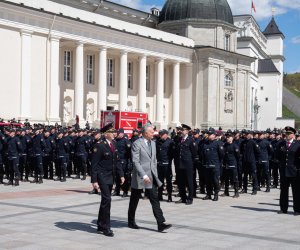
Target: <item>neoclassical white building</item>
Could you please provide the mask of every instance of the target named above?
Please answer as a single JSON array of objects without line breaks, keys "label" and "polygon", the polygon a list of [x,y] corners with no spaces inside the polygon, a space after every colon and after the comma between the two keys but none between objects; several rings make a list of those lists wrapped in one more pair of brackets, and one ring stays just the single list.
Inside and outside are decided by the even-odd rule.
[{"label": "neoclassical white building", "polygon": [[233,17],[229,6],[226,0],[168,0],[161,11],[154,9],[147,13],[107,1],[91,0],[8,0],[0,2],[0,71],[1,81],[0,104],[0,117],[7,119],[14,118],[48,124],[58,123],[73,124],[75,117],[79,116],[81,125],[88,121],[97,127],[101,110],[141,111],[148,113],[150,120],[160,128],[164,128],[182,123],[187,123],[194,127],[203,128],[211,127],[263,129],[276,126],[293,125],[293,121],[281,119],[282,110],[283,36],[273,18],[266,30],[262,32],[253,17],[246,15]]}]

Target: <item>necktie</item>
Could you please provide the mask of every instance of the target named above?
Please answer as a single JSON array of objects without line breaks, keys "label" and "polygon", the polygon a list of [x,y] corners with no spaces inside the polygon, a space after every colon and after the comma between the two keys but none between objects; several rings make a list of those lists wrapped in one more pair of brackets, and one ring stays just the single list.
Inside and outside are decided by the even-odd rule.
[{"label": "necktie", "polygon": [[287,144],[289,149],[289,146],[290,148],[291,143],[289,140]]},{"label": "necktie", "polygon": [[113,153],[114,151],[114,147],[112,143],[110,143],[110,148]]},{"label": "necktie", "polygon": [[183,138],[182,137],[181,143],[184,143],[185,139]]},{"label": "necktie", "polygon": [[149,139],[147,142],[149,149],[150,151],[151,149],[151,141]]}]

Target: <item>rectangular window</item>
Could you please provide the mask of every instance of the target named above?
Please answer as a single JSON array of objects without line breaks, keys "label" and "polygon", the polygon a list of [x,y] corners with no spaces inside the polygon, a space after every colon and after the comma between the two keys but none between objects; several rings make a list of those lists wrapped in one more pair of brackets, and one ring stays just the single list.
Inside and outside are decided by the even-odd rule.
[{"label": "rectangular window", "polygon": [[224,48],[226,51],[230,51],[230,35],[225,35],[225,44]]},{"label": "rectangular window", "polygon": [[133,65],[130,61],[128,64],[128,78],[127,76],[128,87],[129,89],[133,89]]},{"label": "rectangular window", "polygon": [[64,81],[67,82],[72,82],[72,52],[70,51],[64,51]]},{"label": "rectangular window", "polygon": [[269,98],[265,98],[265,101],[268,102],[269,100]]},{"label": "rectangular window", "polygon": [[114,87],[114,59],[107,59],[107,85],[111,87]]},{"label": "rectangular window", "polygon": [[94,55],[87,55],[87,82],[89,84],[94,84]]},{"label": "rectangular window", "polygon": [[146,68],[146,90],[149,91],[150,91],[150,65],[147,65]]},{"label": "rectangular window", "polygon": [[262,85],[261,88],[262,91],[264,89]]}]

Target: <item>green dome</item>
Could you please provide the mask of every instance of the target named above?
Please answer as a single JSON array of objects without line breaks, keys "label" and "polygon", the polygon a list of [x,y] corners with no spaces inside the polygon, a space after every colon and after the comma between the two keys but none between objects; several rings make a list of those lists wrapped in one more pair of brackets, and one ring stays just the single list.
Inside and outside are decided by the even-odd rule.
[{"label": "green dome", "polygon": [[199,19],[204,20],[218,20],[233,24],[233,19],[232,12],[227,0],[167,0],[160,14],[159,19],[159,23],[166,21],[173,21],[191,19],[195,20]]}]

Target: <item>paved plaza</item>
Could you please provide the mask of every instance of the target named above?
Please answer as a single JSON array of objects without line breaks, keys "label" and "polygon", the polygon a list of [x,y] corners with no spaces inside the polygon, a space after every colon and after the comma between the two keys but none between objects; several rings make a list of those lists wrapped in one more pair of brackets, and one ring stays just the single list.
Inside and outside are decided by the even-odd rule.
[{"label": "paved plaza", "polygon": [[272,189],[270,193],[259,192],[258,196],[243,195],[238,199],[228,198],[221,198],[218,202],[204,201],[197,198],[192,206],[164,202],[161,203],[167,222],[173,224],[172,228],[165,233],[158,233],[154,217],[148,200],[141,200],[138,208],[136,222],[141,227],[140,231],[127,228],[127,213],[129,198],[113,197],[112,206],[112,228],[115,233],[115,238],[109,238],[96,233],[96,222],[100,199],[100,195],[89,195],[90,185],[88,180],[84,181],[68,179],[66,183],[45,180],[43,185],[23,183],[18,187],[12,187],[0,186],[0,249],[128,249],[247,249],[300,249],[300,216],[294,216],[291,207],[288,214],[277,214],[279,208],[278,204],[279,190]]}]

